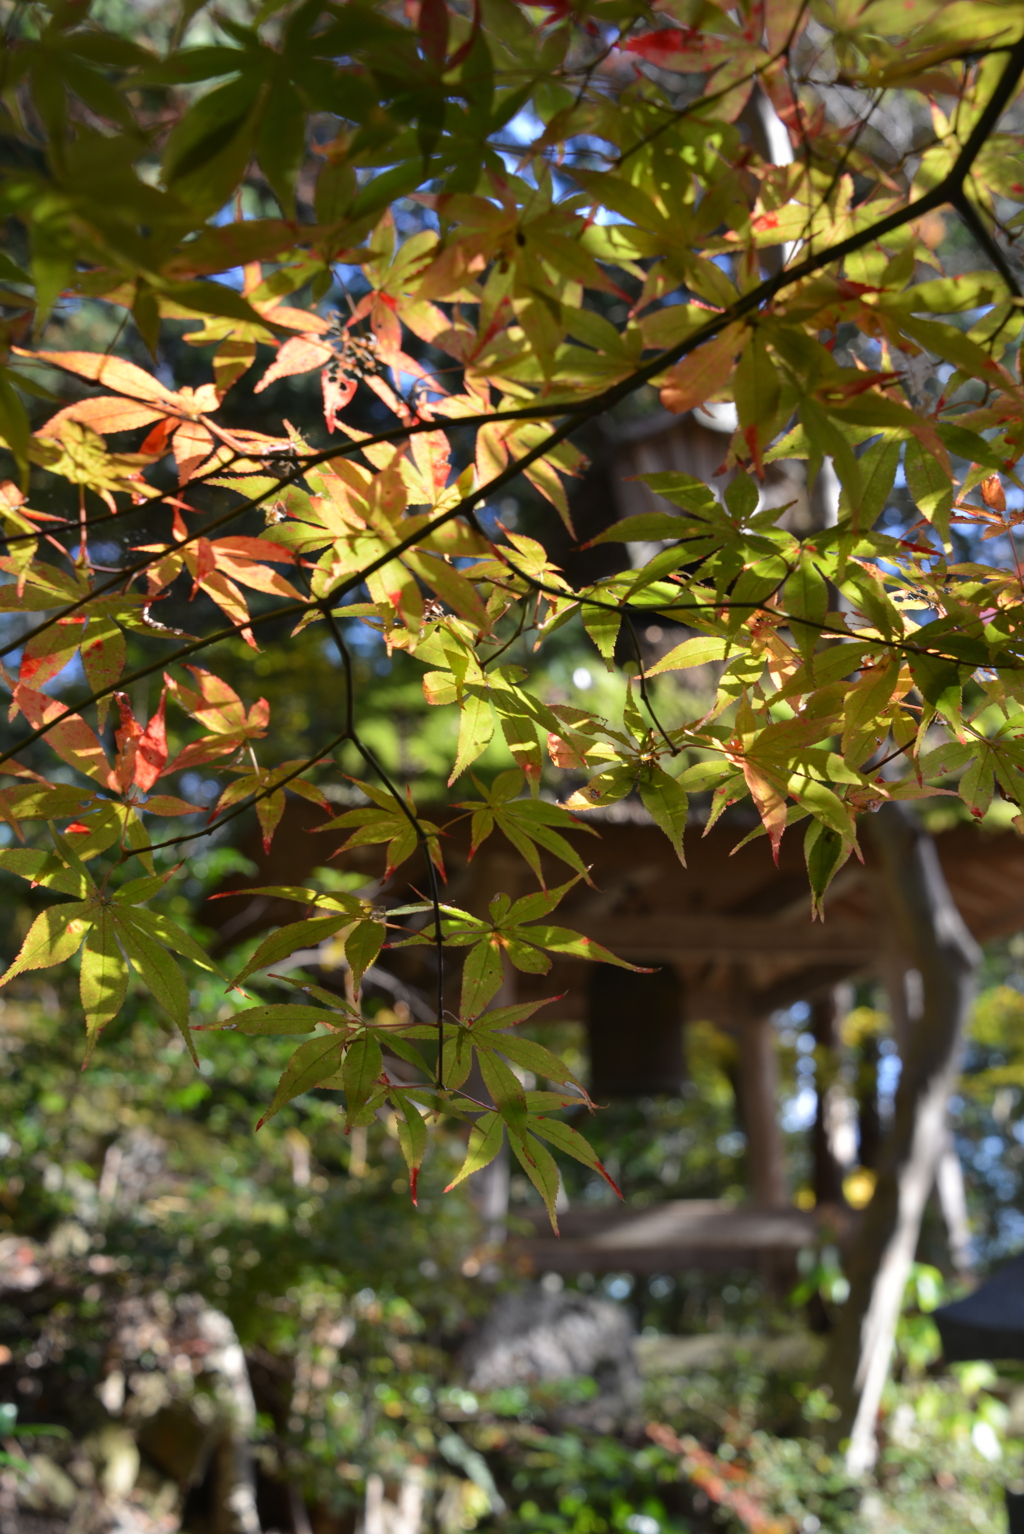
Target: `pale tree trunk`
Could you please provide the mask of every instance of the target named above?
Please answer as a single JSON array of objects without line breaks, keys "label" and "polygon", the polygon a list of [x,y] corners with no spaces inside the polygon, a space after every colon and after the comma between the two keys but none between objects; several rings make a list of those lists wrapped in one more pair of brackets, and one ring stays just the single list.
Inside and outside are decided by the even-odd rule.
[{"label": "pale tree trunk", "polygon": [[974,978],[979,952],[951,898],[931,838],[902,805],[887,804],[866,825],[877,858],[890,919],[908,963],[920,976],[920,1014],[908,1024],[892,1127],[881,1152],[877,1184],[849,1258],[850,1295],[830,1344],[825,1370],[839,1414],[829,1428],[835,1445],[848,1438],[847,1466],[852,1474],[864,1474],[876,1457],[875,1427],[880,1399],[890,1365],[895,1329],[924,1211],[947,1140],[947,1102],[957,1076],[963,1027],[974,993]]},{"label": "pale tree trunk", "polygon": [[421,1466],[411,1465],[406,1467],[400,1484],[397,1503],[392,1503],[384,1496],[384,1483],[379,1474],[373,1473],[367,1477],[363,1520],[361,1534],[420,1534],[423,1521],[424,1475]]},{"label": "pale tree trunk", "polygon": [[301,1489],[296,1483],[291,1482],[288,1489],[289,1512],[292,1524],[292,1534],[315,1534]]},{"label": "pale tree trunk", "polygon": [[205,1371],[213,1377],[215,1397],[225,1420],[225,1430],[216,1450],[213,1469],[214,1489],[211,1534],[260,1534],[261,1526],[256,1503],[256,1476],[250,1441],[256,1425],[256,1410],[246,1362],[232,1325],[225,1314],[206,1308],[199,1317],[198,1333],[209,1344],[204,1360]]},{"label": "pale tree trunk", "polygon": [[968,1214],[963,1169],[951,1129],[947,1123],[944,1144],[937,1169],[936,1189],[945,1224],[950,1255],[953,1266],[958,1275],[968,1275],[973,1268],[974,1259]]},{"label": "pale tree trunk", "polygon": [[[973,1259],[963,1171],[951,1129],[947,1121],[936,1171],[935,1190],[946,1231],[948,1247],[953,1267],[957,1273],[966,1274],[971,1270]],[[923,1007],[923,982],[921,972],[908,964],[906,956],[891,938],[883,961],[882,972],[889,997],[895,1037],[901,1060],[905,1059],[914,1028],[919,1024]]]}]

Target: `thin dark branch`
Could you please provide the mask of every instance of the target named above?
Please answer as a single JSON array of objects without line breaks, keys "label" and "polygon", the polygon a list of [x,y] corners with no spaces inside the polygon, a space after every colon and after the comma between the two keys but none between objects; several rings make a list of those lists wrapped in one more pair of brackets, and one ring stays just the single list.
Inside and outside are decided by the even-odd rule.
[{"label": "thin dark branch", "polygon": [[[922,197],[826,250],[767,278],[688,336],[601,393],[578,405],[563,404],[550,411],[570,416],[541,443],[419,531],[389,550],[341,588],[346,592],[445,523],[471,510],[569,437],[578,424],[608,410],[731,325],[758,311],[780,292],[939,207],[956,200],[973,163],[1014,92],[1024,68],[1024,36],[1013,47],[1005,70],[948,175]],[[157,556],[151,556],[67,607],[17,641],[18,645],[74,612],[118,583],[145,570]],[[255,508],[277,491],[275,486],[185,539],[178,548],[203,536],[247,509]],[[378,440],[400,440],[418,431],[443,428],[436,422],[409,424],[351,446],[353,452]],[[308,456],[287,478],[289,483],[311,467],[341,454],[336,448]],[[539,414],[535,407],[527,407],[521,418]],[[0,648],[0,658],[13,647]]]},{"label": "thin dark branch", "polygon": [[120,862],[133,855],[149,853],[210,835],[298,777],[351,737],[346,730],[336,736],[323,748],[306,759],[297,767],[271,785],[252,794],[231,810],[198,830],[144,846],[128,848]]},{"label": "thin dark branch", "polygon": [[965,186],[961,185],[951,198],[952,203],[977,242],[985,252],[1013,295],[1018,299],[1024,300],[1024,291],[1003,252],[987,227],[969,196]]},{"label": "thin dark branch", "polygon": [[658,732],[673,755],[678,755],[680,748],[669,738],[650,700],[644,670],[643,659],[634,625],[630,617],[623,610],[623,617],[630,636],[638,667],[637,680],[642,700]]},{"label": "thin dark branch", "polygon": [[325,606],[324,614],[330,627],[344,667],[347,687],[346,706],[346,736],[370,768],[376,773],[413,829],[417,842],[424,854],[434,922],[434,942],[437,966],[436,1005],[438,1054],[436,1082],[439,1093],[444,1091],[443,1070],[443,1035],[444,945],[441,926],[440,893],[429,837],[417,816],[374,754],[360,738],[354,722],[354,691],[350,654],[334,614]]},{"label": "thin dark branch", "polygon": [[[571,418],[553,430],[547,438],[474,492],[392,547],[354,575],[334,593],[335,601],[354,589],[369,576],[454,518],[467,515],[493,492],[514,480],[519,474],[570,436],[580,421],[603,413],[732,324],[758,311],[782,291],[933,210],[956,200],[974,161],[1011,98],[1024,70],[1024,35],[1010,50],[1007,66],[948,175],[922,197],[824,251],[766,279],[675,346],[663,352],[625,378],[572,411]],[[219,632],[180,650],[170,661],[192,653],[259,621],[297,609],[292,606]],[[31,633],[39,633],[117,584],[111,581],[64,608]],[[0,755],[0,764],[46,733],[51,726],[45,724],[24,738],[14,749]],[[77,704],[79,710],[118,689],[119,684],[98,691]],[[189,538],[189,543],[244,510],[244,505]],[[126,681],[150,674],[160,662],[134,672]],[[274,487],[248,503],[255,507],[274,493]],[[308,463],[322,462],[334,455],[330,451],[312,456]],[[396,429],[394,436],[425,428],[412,426]],[[125,574],[137,573],[148,567],[149,559]],[[17,643],[24,644],[31,635],[25,634]]]}]

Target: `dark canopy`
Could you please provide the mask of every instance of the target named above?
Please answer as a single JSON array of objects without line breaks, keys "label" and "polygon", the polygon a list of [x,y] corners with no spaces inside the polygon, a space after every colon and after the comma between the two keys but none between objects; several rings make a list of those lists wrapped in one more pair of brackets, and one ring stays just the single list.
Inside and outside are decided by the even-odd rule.
[{"label": "dark canopy", "polygon": [[936,1310],[933,1316],[939,1328],[946,1360],[950,1362],[976,1360],[1024,1359],[1024,1254],[1012,1261],[973,1293],[964,1299]]}]

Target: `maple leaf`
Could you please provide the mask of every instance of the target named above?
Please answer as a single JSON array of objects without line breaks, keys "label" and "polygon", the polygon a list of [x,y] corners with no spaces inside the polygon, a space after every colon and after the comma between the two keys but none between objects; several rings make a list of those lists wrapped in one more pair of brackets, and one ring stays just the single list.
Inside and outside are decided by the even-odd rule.
[{"label": "maple leaf", "polygon": [[290,338],[282,344],[276,357],[255,385],[254,392],[261,393],[274,382],[282,378],[299,375],[317,368],[322,368],[336,356],[334,345],[313,332]]},{"label": "maple leaf", "polygon": [[55,366],[120,392],[89,398],[65,406],[46,421],[38,434],[39,438],[64,440],[69,422],[104,435],[152,425],[141,451],[160,457],[172,445],[182,484],[193,476],[214,451],[215,440],[204,418],[219,405],[220,396],[214,383],[172,391],[134,364],[112,356],[84,352],[18,351],[19,355]]},{"label": "maple leaf", "polygon": [[165,769],[168,756],[165,715],[167,688],[164,687],[157,710],[144,729],[135,717],[128,695],[118,691],[114,696],[119,710],[121,723],[115,734],[117,757],[114,770],[122,791],[126,793],[133,785],[148,794]]},{"label": "maple leaf", "polygon": [[661,386],[661,401],[665,408],[677,414],[690,410],[703,403],[721,390],[730,379],[736,355],[742,347],[745,327],[738,324],[726,327],[721,333],[692,352],[666,375]]},{"label": "maple leaf", "polygon": [[167,770],[178,770],[232,755],[246,742],[262,738],[266,733],[270,715],[270,705],[261,697],[247,712],[240,698],[228,684],[206,669],[190,665],[185,668],[192,673],[197,685],[195,689],[187,687],[165,672],[166,688],[177,704],[209,732],[205,736],[184,747]]},{"label": "maple leaf", "polygon": [[65,761],[104,786],[117,791],[120,787],[119,779],[112,770],[105,752],[94,731],[79,715],[70,711],[65,703],[39,692],[25,684],[18,683],[13,690],[13,704],[21,710],[32,727],[49,726],[46,737],[48,745]]}]

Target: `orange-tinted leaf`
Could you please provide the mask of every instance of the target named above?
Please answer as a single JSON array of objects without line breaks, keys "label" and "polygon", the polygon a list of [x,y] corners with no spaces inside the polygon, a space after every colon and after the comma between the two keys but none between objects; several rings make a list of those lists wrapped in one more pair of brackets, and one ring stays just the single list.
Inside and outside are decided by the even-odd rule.
[{"label": "orange-tinted leaf", "polygon": [[165,769],[168,755],[165,715],[166,687],[162,692],[157,710],[149,721],[138,742],[134,770],[134,782],[147,795]]},{"label": "orange-tinted leaf", "polygon": [[[65,407],[50,417],[39,430],[38,435],[43,438],[60,439],[66,422],[73,421],[101,434],[129,431],[164,420],[162,412],[151,405],[117,396],[101,396],[76,402]],[[171,429],[177,424],[176,420],[171,423]]]},{"label": "orange-tinted leaf", "polygon": [[115,771],[121,791],[125,794],[135,780],[135,761],[138,745],[142,735],[142,727],[135,717],[128,695],[123,692],[117,692],[114,697],[119,710],[121,723],[115,731],[116,759]]},{"label": "orange-tinted leaf", "polygon": [[165,416],[158,420],[141,444],[140,451],[145,454],[155,456],[161,456],[166,452],[172,433],[178,428],[179,420],[175,417]]},{"label": "orange-tinted leaf", "polygon": [[50,727],[45,738],[50,746],[63,760],[107,787],[118,788],[118,783],[101,744],[94,732],[79,715],[70,713],[64,704],[20,683],[14,690],[14,698],[33,729],[49,723]]},{"label": "orange-tinted leaf", "polygon": [[631,37],[620,46],[626,51],[637,54],[650,63],[668,69],[704,72],[718,64],[736,48],[730,39],[692,26],[682,28],[674,27],[662,28]]},{"label": "orange-tinted leaf", "polygon": [[175,459],[178,467],[180,483],[185,483],[196,473],[214,449],[214,439],[208,428],[199,422],[185,420],[174,434],[173,445]]},{"label": "orange-tinted leaf", "polygon": [[[99,691],[118,681],[123,671],[126,658],[126,639],[124,633],[113,620],[102,615],[93,614],[90,618],[84,641],[81,646],[81,660],[89,686],[94,691]],[[104,698],[97,704],[100,726],[104,725],[110,698]]]},{"label": "orange-tinted leaf", "polygon": [[204,812],[203,807],[194,805],[176,796],[160,794],[148,797],[144,806],[145,812],[164,817],[173,817]]},{"label": "orange-tinted leaf", "polygon": [[256,341],[228,337],[220,343],[213,357],[213,367],[216,386],[219,396],[225,394],[231,387],[249,368],[256,359]]},{"label": "orange-tinted leaf", "polygon": [[166,672],[164,676],[169,691],[182,708],[193,715],[205,728],[226,733],[244,728],[246,723],[244,707],[237,693],[223,680],[205,668],[190,665],[185,668],[192,673],[197,685],[196,691],[179,683]]},{"label": "orange-tinted leaf", "polygon": [[300,374],[323,366],[335,356],[333,347],[313,334],[305,334],[291,338],[284,342],[274,360],[255,386],[255,393],[263,392],[272,383],[281,378]]},{"label": "orange-tinted leaf", "polygon": [[356,380],[343,373],[325,368],[322,374],[322,390],[324,418],[329,431],[333,432],[341,411],[350,403],[355,394],[357,386]]},{"label": "orange-tinted leaf", "polygon": [[77,614],[57,621],[55,626],[31,637],[25,645],[19,670],[19,681],[38,690],[47,682],[59,674],[73,658],[82,640],[85,618]]},{"label": "orange-tinted leaf", "polygon": [[228,557],[240,567],[246,563],[258,563],[267,562],[294,565],[298,562],[297,554],[282,544],[268,539],[244,536],[229,536],[214,540],[212,546],[216,551],[218,564]]},{"label": "orange-tinted leaf", "polygon": [[769,837],[774,861],[778,864],[780,843],[787,822],[786,796],[750,761],[744,761],[742,767],[747,786]]},{"label": "orange-tinted leaf", "polygon": [[133,398],[173,407],[180,404],[178,396],[161,384],[156,377],[130,362],[102,352],[54,351],[28,352],[14,347],[18,355],[39,359],[96,383],[105,385]]},{"label": "orange-tinted leaf", "polygon": [[726,327],[720,334],[691,353],[669,371],[661,388],[661,401],[665,408],[675,413],[683,413],[703,403],[725,386],[731,377],[734,360],[743,343],[745,327],[737,323]]},{"label": "orange-tinted leaf", "polygon": [[986,477],[979,486],[985,504],[992,509],[999,512],[1006,512],[1006,501],[1004,489],[999,474],[993,474]]}]

